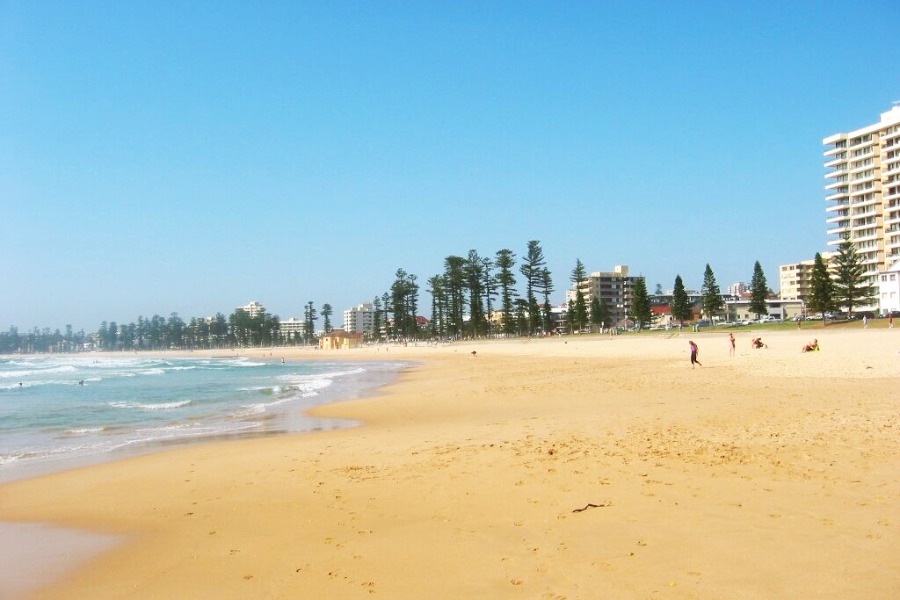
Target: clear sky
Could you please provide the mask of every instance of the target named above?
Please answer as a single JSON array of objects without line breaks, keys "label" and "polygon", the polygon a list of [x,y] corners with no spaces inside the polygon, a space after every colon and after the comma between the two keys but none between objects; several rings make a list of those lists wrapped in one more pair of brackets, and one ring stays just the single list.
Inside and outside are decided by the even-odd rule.
[{"label": "clear sky", "polygon": [[443,258],[475,249],[485,257],[506,246],[522,257],[531,238],[541,241],[561,303],[577,258],[591,273],[622,264],[669,290],[678,274],[688,287],[699,288],[708,262],[721,288],[749,278],[758,259],[772,288],[778,290],[778,267],[826,249],[822,137],[872,124],[900,98],[898,51],[900,4],[894,0],[859,2],[232,2],[0,1],[0,327],[96,329],[103,320],[126,323],[155,314],[188,318],[224,313],[255,299],[283,319],[301,315],[306,301],[334,306],[339,325],[341,311],[387,291],[399,267],[419,277],[422,307],[431,306],[425,280],[443,270]]}]

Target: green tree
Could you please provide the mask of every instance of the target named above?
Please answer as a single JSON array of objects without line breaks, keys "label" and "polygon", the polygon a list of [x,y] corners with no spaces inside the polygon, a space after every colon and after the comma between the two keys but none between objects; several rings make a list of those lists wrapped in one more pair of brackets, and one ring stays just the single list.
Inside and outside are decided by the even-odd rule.
[{"label": "green tree", "polygon": [[332,328],[330,319],[333,314],[333,310],[331,304],[325,303],[321,308],[321,315],[323,319],[323,324],[324,332],[327,334],[331,332]]},{"label": "green tree", "polygon": [[464,267],[469,304],[469,320],[470,330],[473,337],[483,336],[487,330],[487,323],[484,305],[483,289],[484,275],[484,262],[476,250],[470,249]]},{"label": "green tree", "polygon": [[97,331],[97,339],[99,347],[102,351],[108,349],[108,324],[106,321],[102,321]]},{"label": "green tree", "polygon": [[382,301],[383,317],[382,321],[383,323],[385,335],[388,340],[392,339],[394,334],[394,329],[390,315],[390,307],[391,297],[389,293],[385,292],[381,297]]},{"label": "green tree", "polygon": [[171,346],[178,348],[183,348],[183,339],[185,324],[183,320],[179,316],[177,312],[172,312],[167,322],[167,326],[169,331],[170,337],[169,342]]},{"label": "green tree", "polygon": [[834,283],[832,279],[827,266],[820,253],[816,253],[811,278],[811,293],[807,300],[807,307],[810,312],[815,313],[821,313],[824,323],[825,313],[836,309],[836,305],[834,299]]},{"label": "green tree", "polygon": [[526,293],[525,299],[527,303],[528,334],[530,335],[536,332],[538,327],[541,323],[540,312],[535,291],[540,289],[544,276],[545,261],[543,251],[539,241],[532,240],[528,242],[526,256],[523,263],[520,267],[520,272],[525,279]]},{"label": "green tree", "polygon": [[633,301],[632,308],[634,317],[639,331],[643,328],[646,323],[648,326],[652,319],[652,312],[646,283],[644,277],[636,277],[633,289]]},{"label": "green tree", "polygon": [[458,339],[463,335],[466,285],[465,265],[466,261],[463,257],[452,255],[445,258],[444,284],[448,302],[447,313],[447,330],[450,336]]},{"label": "green tree", "polygon": [[[249,313],[238,307],[229,317],[229,327],[233,341],[238,347],[246,347],[252,345],[252,332]],[[156,321],[157,316],[155,314],[151,321]]]},{"label": "green tree", "polygon": [[541,274],[541,279],[540,290],[543,298],[542,309],[542,330],[545,332],[551,332],[553,329],[552,307],[550,301],[550,296],[554,290],[551,273],[548,268],[543,268]]},{"label": "green tree", "polygon": [[606,300],[593,295],[590,305],[590,323],[601,331],[608,323],[611,323],[611,316],[609,307]]},{"label": "green tree", "polygon": [[428,287],[427,290],[432,296],[432,308],[431,333],[433,337],[442,338],[446,335],[446,321],[447,297],[444,285],[444,278],[439,275],[435,275],[427,280]]},{"label": "green tree", "polygon": [[417,283],[417,277],[413,274],[409,274],[402,268],[397,270],[395,282],[391,285],[391,299],[394,317],[394,325],[396,333],[406,339],[417,337],[418,324],[416,318],[419,287]]},{"label": "green tree", "polygon": [[759,261],[755,262],[750,285],[750,299],[749,310],[758,316],[757,318],[768,314],[768,309],[766,301],[769,293],[766,279]]},{"label": "green tree", "polygon": [[676,275],[673,290],[673,297],[671,307],[671,314],[673,318],[678,320],[683,327],[684,322],[692,319],[693,315],[693,308],[680,275]]},{"label": "green tree", "polygon": [[210,333],[212,337],[212,341],[215,345],[216,348],[220,348],[227,344],[228,338],[228,324],[227,319],[222,312],[217,313],[211,326]]},{"label": "green tree", "polygon": [[836,254],[832,259],[832,263],[834,275],[834,300],[837,305],[844,308],[852,315],[853,309],[860,306],[866,306],[875,302],[876,290],[874,286],[869,283],[865,274],[865,268],[852,241],[844,240],[840,245]]},{"label": "green tree", "polygon": [[582,283],[587,280],[587,275],[585,267],[580,259],[576,259],[576,264],[571,274],[570,279],[574,286],[575,290],[575,299],[570,312],[571,322],[575,331],[581,331],[588,325],[588,313],[586,300],[582,288]]},{"label": "green tree", "polygon": [[521,336],[527,334],[529,325],[528,304],[527,300],[523,298],[517,298],[515,301],[515,321],[517,334]]},{"label": "green tree", "polygon": [[114,351],[118,349],[118,327],[115,321],[111,321],[108,326],[107,349]]},{"label": "green tree", "polygon": [[516,255],[510,250],[506,248],[496,251],[495,262],[498,271],[495,278],[495,284],[499,289],[503,332],[508,335],[515,333],[516,327],[514,311],[515,307],[514,302],[517,295],[515,288],[516,281],[514,271]]},{"label": "green tree", "polygon": [[724,308],[724,303],[722,299],[720,289],[716,281],[714,273],[709,264],[707,264],[705,269],[702,288],[701,287],[702,305],[702,309],[705,316],[711,318],[722,313]]},{"label": "green tree", "polygon": [[572,333],[579,330],[576,320],[576,302],[570,299],[567,304],[565,315],[565,324],[567,332]]},{"label": "green tree", "polygon": [[383,336],[383,320],[382,305],[380,297],[376,295],[373,300],[373,336],[376,341],[380,341]]},{"label": "green tree", "polygon": [[482,257],[482,288],[484,296],[484,300],[485,312],[487,320],[488,333],[493,335],[494,315],[493,301],[497,294],[496,281],[493,273],[494,263],[492,259],[488,257]]},{"label": "green tree", "polygon": [[313,301],[308,301],[304,310],[304,342],[308,344],[312,344],[315,334],[315,324],[318,318],[318,312],[314,306]]}]

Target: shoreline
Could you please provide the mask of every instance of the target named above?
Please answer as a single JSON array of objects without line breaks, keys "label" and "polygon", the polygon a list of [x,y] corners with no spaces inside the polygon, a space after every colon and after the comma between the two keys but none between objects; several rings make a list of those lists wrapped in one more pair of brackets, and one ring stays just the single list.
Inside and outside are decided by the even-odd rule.
[{"label": "shoreline", "polygon": [[[737,357],[728,357],[727,334],[686,333],[670,338],[583,338],[465,343],[389,350],[385,359],[414,359],[418,363],[375,396],[317,407],[313,413],[364,422],[356,429],[197,445],[0,486],[0,520],[45,523],[125,536],[129,541],[83,565],[33,597],[136,597],[295,597],[299,593],[348,599],[378,593],[393,597],[586,597],[606,593],[616,597],[786,597],[853,598],[883,597],[900,584],[892,566],[898,557],[898,404],[891,392],[899,372],[900,333],[877,331],[817,332],[823,350],[807,356],[798,351],[811,332],[766,334],[770,349],[749,351],[750,334],[739,336]],[[692,371],[688,362],[688,336],[696,337],[704,367]],[[328,359],[373,359],[377,352],[328,351]],[[139,499],[127,496],[136,487],[146,490]]]},{"label": "shoreline", "polygon": [[[329,387],[316,392],[317,403],[310,405],[306,395],[296,395],[283,407],[259,415],[256,421],[245,426],[217,432],[209,432],[131,441],[125,440],[119,445],[86,453],[70,452],[12,461],[0,465],[0,484],[22,479],[52,474],[77,468],[105,463],[193,444],[237,440],[265,436],[300,434],[315,431],[358,426],[357,422],[308,417],[308,411],[316,405],[343,401],[378,393],[378,389],[394,380],[408,365],[400,361],[392,361],[398,363],[389,369],[377,370],[357,379],[349,386],[340,378],[334,379]],[[204,353],[172,353],[166,354],[148,353],[138,356],[143,360],[215,360]],[[297,365],[332,362],[336,365],[346,362],[339,360],[314,360],[305,356],[292,356],[288,362]],[[130,360],[134,355],[99,353],[82,360],[101,359],[105,361]],[[278,360],[260,354],[259,356],[236,356],[218,357],[225,360],[246,359],[278,365]],[[21,357],[25,360],[45,358],[49,355],[30,355]],[[389,362],[376,359],[365,362],[383,364]]]}]

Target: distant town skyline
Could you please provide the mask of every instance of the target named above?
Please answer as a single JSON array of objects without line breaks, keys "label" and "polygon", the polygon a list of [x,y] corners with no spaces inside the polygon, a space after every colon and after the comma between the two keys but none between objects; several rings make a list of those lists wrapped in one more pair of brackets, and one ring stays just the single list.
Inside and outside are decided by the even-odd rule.
[{"label": "distant town skyline", "polygon": [[[255,299],[284,319],[302,315],[305,303],[331,304],[337,313],[387,292],[398,267],[424,281],[443,270],[444,257],[474,249],[486,257],[505,247],[523,257],[528,240],[541,240],[555,285],[554,303],[561,302],[577,259],[591,272],[626,264],[654,288],[671,288],[677,274],[689,288],[699,288],[708,262],[722,287],[749,279],[758,260],[774,289],[781,264],[799,262],[827,249],[822,138],[865,126],[900,98],[900,71],[884,68],[884,51],[895,45],[900,6],[887,0],[866,3],[835,17],[835,6],[817,2],[595,4],[537,5],[507,2],[404,5],[298,4],[64,3],[0,3],[0,212],[5,223],[0,268],[0,327],[95,329],[101,322],[176,312],[186,319],[228,311]],[[866,31],[836,50],[836,26],[842,31]]]}]

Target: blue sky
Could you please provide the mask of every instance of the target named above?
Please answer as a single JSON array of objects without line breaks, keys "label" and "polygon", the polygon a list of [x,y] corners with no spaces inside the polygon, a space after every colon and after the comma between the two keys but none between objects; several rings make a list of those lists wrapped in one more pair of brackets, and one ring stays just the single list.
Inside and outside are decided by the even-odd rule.
[{"label": "blue sky", "polygon": [[668,289],[680,273],[688,287],[699,287],[708,262],[721,288],[750,278],[756,260],[777,292],[779,265],[809,258],[826,247],[821,138],[872,124],[900,98],[900,69],[891,63],[900,26],[900,5],[894,1],[843,2],[166,2],[0,2],[0,326],[96,329],[101,321],[131,322],[144,315],[208,316],[256,300],[284,319],[298,315],[307,301],[341,310],[386,292],[400,267],[420,278],[422,306],[431,306],[425,280],[442,271],[444,257],[474,249],[487,256],[506,246],[523,257],[529,239],[540,239],[561,301],[577,258],[591,271],[606,271],[621,263]]}]

